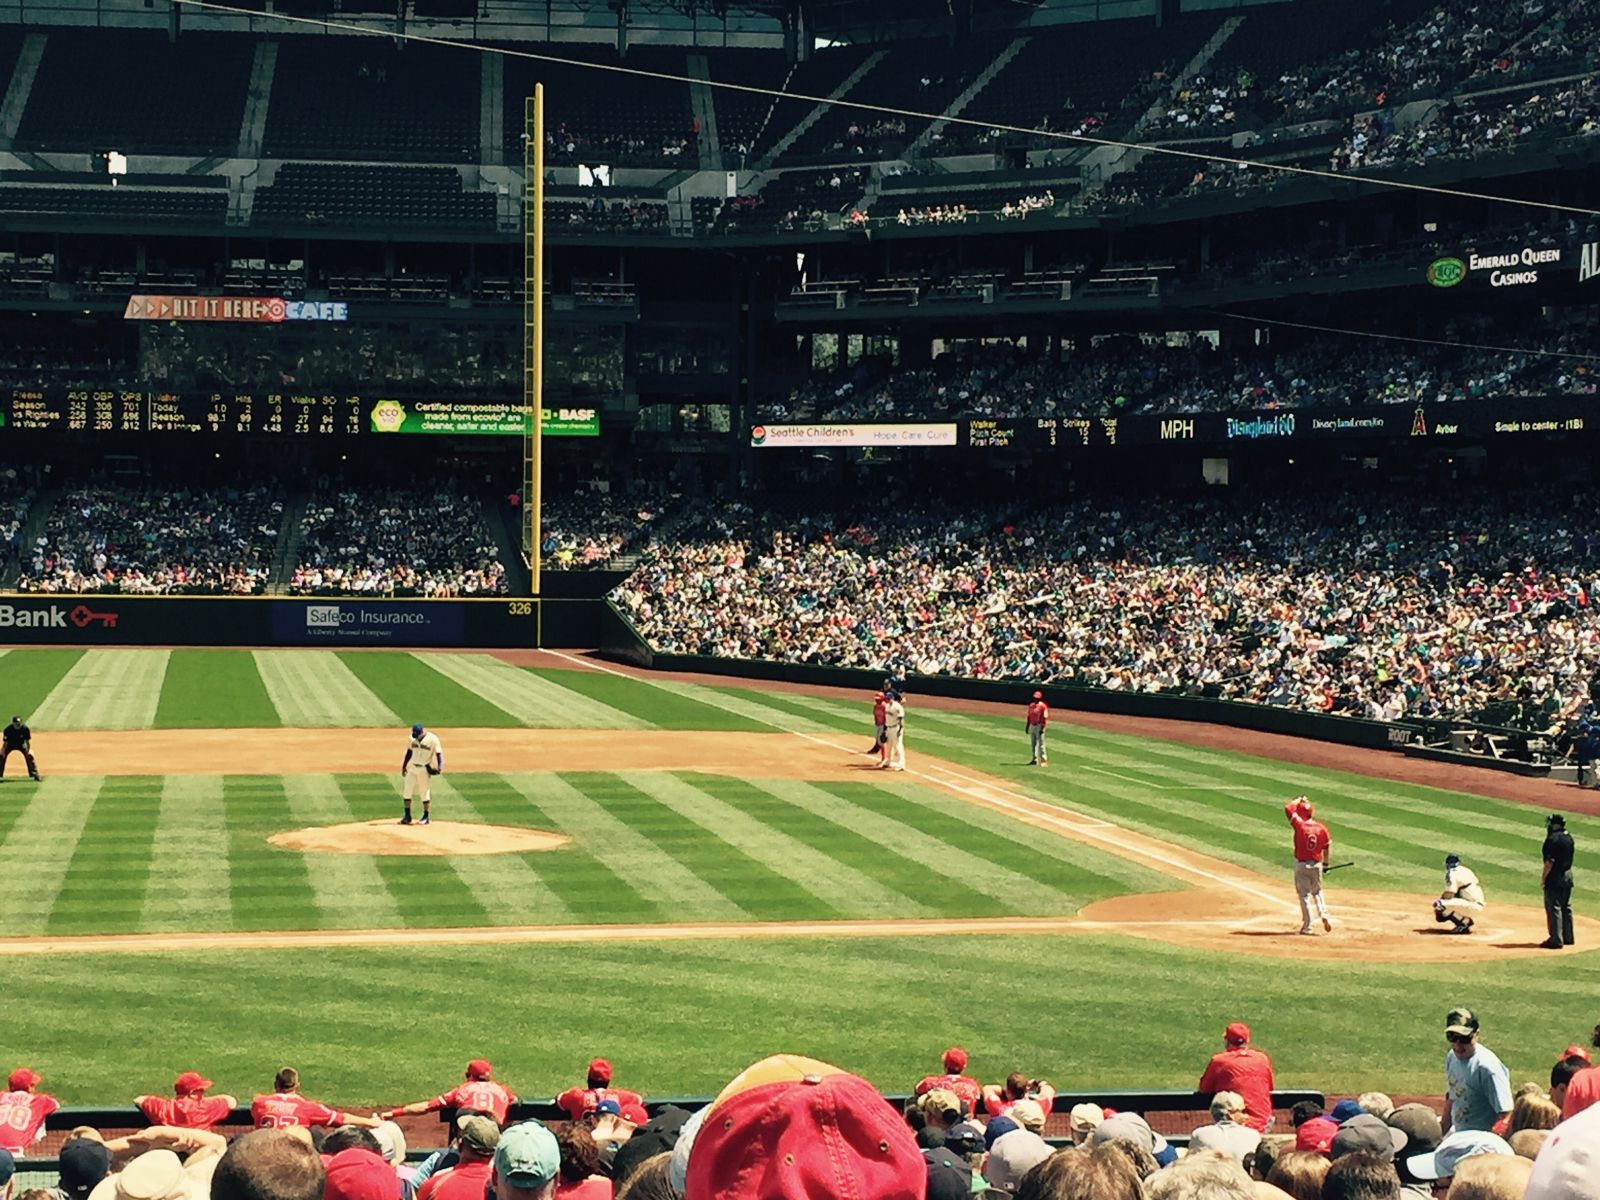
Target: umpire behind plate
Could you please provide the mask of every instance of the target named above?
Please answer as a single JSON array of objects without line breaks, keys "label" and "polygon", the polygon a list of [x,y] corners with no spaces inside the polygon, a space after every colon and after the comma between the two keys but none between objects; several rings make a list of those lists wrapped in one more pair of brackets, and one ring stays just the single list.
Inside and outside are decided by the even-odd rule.
[{"label": "umpire behind plate", "polygon": [[11,721],[0,734],[0,775],[3,779],[5,766],[13,752],[21,752],[31,780],[39,781],[40,777],[35,759],[31,753],[31,731],[22,721],[21,715],[14,715]]}]

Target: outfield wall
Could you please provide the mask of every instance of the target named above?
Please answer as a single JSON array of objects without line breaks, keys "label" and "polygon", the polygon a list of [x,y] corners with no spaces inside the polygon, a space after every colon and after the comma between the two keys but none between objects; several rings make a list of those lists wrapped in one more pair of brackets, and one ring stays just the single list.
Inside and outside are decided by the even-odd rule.
[{"label": "outfield wall", "polygon": [[537,600],[509,598],[459,600],[242,597],[151,597],[99,594],[76,596],[0,596],[0,644],[90,646],[94,645],[364,647],[531,647],[539,644],[541,629],[559,645],[593,644],[594,601],[581,599]]},{"label": "outfield wall", "polygon": [[[1212,723],[1237,728],[1311,738],[1332,743],[1382,749],[1401,749],[1423,732],[1421,724],[1338,717],[1248,703],[1187,696],[1114,691],[1088,687],[1042,685],[1049,703],[1059,709]],[[606,602],[598,645],[603,655],[651,669],[770,680],[871,691],[882,685],[883,671],[654,652],[615,606]],[[907,680],[908,693],[962,698],[1025,706],[1038,684],[1023,681],[979,680],[960,677],[918,675]]]}]

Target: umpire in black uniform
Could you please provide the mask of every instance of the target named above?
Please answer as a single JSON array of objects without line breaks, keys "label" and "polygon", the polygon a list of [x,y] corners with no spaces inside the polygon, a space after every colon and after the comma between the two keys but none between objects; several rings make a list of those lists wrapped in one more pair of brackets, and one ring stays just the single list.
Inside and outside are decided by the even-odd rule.
[{"label": "umpire in black uniform", "polygon": [[0,743],[4,744],[0,751],[0,778],[3,778],[5,766],[13,752],[20,752],[24,759],[30,778],[37,782],[40,778],[36,762],[31,753],[31,732],[18,714],[12,718],[11,722],[0,731]]},{"label": "umpire in black uniform", "polygon": [[1573,839],[1566,829],[1564,815],[1557,813],[1547,817],[1547,836],[1543,844],[1543,865],[1542,886],[1549,938],[1541,944],[1543,948],[1558,949],[1574,944],[1573,918],[1570,903],[1572,888]]}]

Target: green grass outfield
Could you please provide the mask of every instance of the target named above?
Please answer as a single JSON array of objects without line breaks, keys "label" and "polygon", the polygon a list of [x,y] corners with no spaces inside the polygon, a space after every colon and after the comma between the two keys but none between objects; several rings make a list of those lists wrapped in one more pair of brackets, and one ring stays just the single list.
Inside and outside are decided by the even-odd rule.
[{"label": "green grass outfield", "polygon": [[[50,734],[63,729],[393,726],[397,759],[408,725],[575,728],[697,730],[792,730],[864,747],[870,734],[865,703],[565,670],[530,670],[469,654],[20,649],[0,653],[0,708],[27,715],[47,780],[0,786],[0,936],[234,930],[1064,914],[1102,897],[1179,886],[1140,865],[967,805],[908,776],[824,784],[665,771],[482,773],[450,755],[434,801],[442,818],[555,828],[574,839],[561,851],[471,859],[305,855],[269,848],[266,836],[281,829],[386,816],[397,809],[397,776],[51,776]],[[950,1041],[966,1043],[982,1076],[1029,1068],[1070,1087],[1191,1086],[1227,1020],[1249,1019],[1286,1085],[1438,1091],[1444,1010],[1469,1003],[1518,1080],[1545,1075],[1555,1049],[1582,1038],[1600,1016],[1600,956],[1587,952],[1464,967],[1307,962],[1205,953],[1116,937],[1074,935],[580,945],[441,946],[98,955],[0,958],[11,1055],[38,1068],[69,1103],[105,1102],[158,1086],[192,1064],[235,1093],[255,1091],[285,1061],[301,1067],[309,1090],[349,1104],[422,1096],[482,1053],[529,1096],[565,1087],[592,1053],[612,1056],[623,1079],[657,1093],[712,1091],[750,1059],[779,1048],[819,1053],[893,1088],[915,1080]],[[1500,801],[1135,737],[1057,726],[1049,772],[1028,770],[1020,718],[919,711],[912,700],[908,748],[1007,779],[1019,792],[1215,855],[1287,882],[1283,797],[1310,791],[1355,867],[1338,876],[1338,887],[1415,891],[1422,916],[1448,849],[1464,855],[1496,902],[1538,903],[1539,812]],[[1600,852],[1579,818],[1579,911]]]}]

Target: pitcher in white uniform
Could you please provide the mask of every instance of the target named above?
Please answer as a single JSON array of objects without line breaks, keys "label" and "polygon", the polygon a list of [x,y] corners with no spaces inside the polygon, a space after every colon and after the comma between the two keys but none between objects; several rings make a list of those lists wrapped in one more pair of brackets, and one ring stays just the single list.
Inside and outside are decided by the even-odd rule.
[{"label": "pitcher in white uniform", "polygon": [[442,746],[437,734],[426,730],[422,724],[414,724],[411,730],[411,738],[402,764],[404,814],[399,824],[406,825],[412,824],[412,800],[414,792],[419,792],[423,809],[419,824],[426,825],[430,823],[431,777],[442,772]]}]

